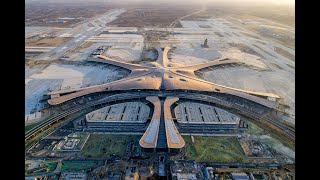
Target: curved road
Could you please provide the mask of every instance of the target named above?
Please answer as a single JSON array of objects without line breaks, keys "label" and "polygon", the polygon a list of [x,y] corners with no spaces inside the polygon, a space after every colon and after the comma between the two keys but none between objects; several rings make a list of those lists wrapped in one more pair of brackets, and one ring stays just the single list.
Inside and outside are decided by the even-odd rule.
[{"label": "curved road", "polygon": [[295,130],[280,122],[271,118],[263,116],[247,109],[246,109],[239,105],[222,100],[208,95],[193,93],[181,91],[182,92],[162,92],[132,92],[124,93],[113,95],[108,96],[102,99],[82,105],[76,108],[71,109],[63,112],[41,123],[25,133],[25,141],[30,140],[35,135],[48,127],[52,124],[69,115],[90,107],[102,104],[123,100],[135,99],[144,98],[148,96],[153,96],[157,95],[160,97],[173,96],[186,99],[203,101],[206,102],[220,104],[220,105],[239,110],[242,115],[248,116],[255,119],[260,120],[266,121],[284,132],[290,140],[295,140]]}]

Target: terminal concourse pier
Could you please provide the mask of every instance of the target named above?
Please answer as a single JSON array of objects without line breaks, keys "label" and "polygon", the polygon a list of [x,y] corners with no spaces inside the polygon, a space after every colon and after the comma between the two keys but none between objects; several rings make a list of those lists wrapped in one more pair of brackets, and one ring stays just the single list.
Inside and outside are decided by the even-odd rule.
[{"label": "terminal concourse pier", "polygon": [[206,133],[227,134],[235,134],[244,132],[247,129],[248,125],[241,121],[241,118],[225,110],[209,105],[182,100],[181,102],[178,97],[169,96],[165,97],[149,96],[144,99],[147,101],[133,101],[106,106],[104,107],[86,114],[86,130],[88,131],[134,133],[143,133],[139,143],[145,152],[168,152],[172,153],[179,152],[185,147],[185,142],[181,135],[181,132],[185,133],[202,134]]},{"label": "terminal concourse pier", "polygon": [[[119,80],[104,84],[83,88],[61,90],[53,91],[47,94],[52,97],[47,101],[51,105],[57,105],[72,101],[82,97],[102,93],[123,92],[121,91],[138,92],[137,96],[142,96],[135,100],[133,96],[128,95],[121,103],[116,103],[107,105],[86,115],[85,122],[85,130],[89,131],[131,133],[141,133],[143,134],[139,142],[140,146],[146,151],[155,152],[161,151],[168,152],[178,152],[186,145],[180,133],[191,133],[196,135],[211,134],[230,134],[235,135],[243,132],[249,127],[240,117],[228,111],[215,106],[215,103],[219,104],[228,108],[235,108],[246,109],[249,103],[269,109],[277,109],[279,96],[269,93],[248,91],[229,87],[213,83],[200,79],[195,75],[195,71],[209,67],[230,64],[245,64],[237,60],[224,57],[219,58],[206,63],[186,66],[169,62],[168,56],[171,47],[156,48],[158,55],[156,62],[149,66],[117,61],[100,55],[96,58],[91,58],[87,61],[109,64],[130,70],[129,76]],[[191,97],[191,101],[185,101],[183,97],[185,96],[187,92],[199,93]],[[229,100],[240,102],[249,102],[244,106],[235,106],[235,104],[230,104]],[[159,96],[151,94],[152,91],[156,92],[171,93],[174,95]],[[218,98],[212,97],[203,99],[201,96],[207,93],[215,94]],[[260,109],[254,113],[246,113],[255,117],[257,112],[262,114],[265,111]],[[209,104],[193,101],[213,101],[214,104]],[[124,102],[129,99],[131,102]],[[144,96],[142,93],[149,94]],[[117,98],[115,94],[115,102]]]}]

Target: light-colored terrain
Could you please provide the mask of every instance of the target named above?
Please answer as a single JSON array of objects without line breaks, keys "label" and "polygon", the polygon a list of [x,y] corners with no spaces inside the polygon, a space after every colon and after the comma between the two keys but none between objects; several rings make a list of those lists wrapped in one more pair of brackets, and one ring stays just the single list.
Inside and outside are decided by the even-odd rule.
[{"label": "light-colored terrain", "polygon": [[52,64],[40,72],[35,73],[36,70],[28,68],[26,70],[26,74],[29,77],[26,77],[25,96],[25,113],[29,114],[31,110],[37,107],[38,103],[42,96],[49,92],[49,90],[65,89],[91,86],[113,81],[122,78],[126,73],[126,71],[122,70],[119,71],[117,67],[113,66],[101,65],[103,66],[93,64],[85,65],[76,65]]},{"label": "light-colored terrain", "polygon": [[[126,11],[122,9],[115,9],[110,11],[109,11],[102,15],[88,20],[85,22],[73,28],[71,28],[67,29],[60,33],[57,37],[73,37],[72,39],[66,42],[61,44],[58,46],[47,52],[43,53],[35,58],[37,60],[53,60],[57,59],[62,56],[68,51],[73,49],[82,44],[86,40],[93,36],[102,32],[107,23],[108,23],[116,19],[118,15]],[[33,28],[28,27],[31,29]]]},{"label": "light-colored terrain", "polygon": [[289,157],[295,159],[295,152],[291,149],[283,145],[282,143],[275,139],[267,135],[264,135],[260,136],[260,138],[261,141],[271,145],[272,147],[272,148],[281,153],[284,154]]},{"label": "light-colored terrain", "polygon": [[[180,34],[170,36],[167,41],[165,39],[160,43],[164,44],[168,43],[178,47],[172,51],[172,61],[176,63],[187,64],[193,64],[213,60],[218,56],[220,56],[237,59],[246,63],[249,67],[224,67],[208,70],[200,70],[205,80],[232,87],[249,90],[274,93],[282,97],[285,104],[291,107],[285,110],[291,117],[284,119],[294,124],[295,112],[295,62],[283,56],[275,51],[275,47],[284,49],[289,53],[294,56],[296,50],[288,48],[281,44],[273,41],[251,31],[242,28],[224,19],[216,18],[199,21],[181,21],[183,28],[177,28],[173,31]],[[207,37],[209,48],[202,48],[201,45]],[[253,53],[243,52],[242,48],[248,51]],[[252,36],[258,37],[258,39],[251,37]],[[233,47],[239,44],[239,47]]]},{"label": "light-colored terrain", "polygon": [[[280,37],[280,31],[286,31],[288,36],[294,34],[294,27],[286,26],[263,19],[237,19],[233,17],[218,18],[214,17],[205,19],[193,20],[180,20],[181,28],[163,28],[107,27],[107,23],[112,21],[126,10],[116,9],[88,20],[81,25],[71,28],[60,29],[56,28],[26,27],[27,36],[46,33],[54,30],[54,35],[58,37],[69,37],[71,40],[56,47],[45,48],[41,47],[28,47],[29,52],[39,48],[44,52],[35,59],[42,60],[52,60],[64,56],[64,60],[77,62],[86,60],[99,46],[108,46],[103,55],[117,60],[129,62],[139,61],[146,45],[157,45],[163,47],[168,46],[175,47],[169,53],[170,60],[175,63],[188,65],[207,62],[221,57],[225,57],[245,62],[247,66],[231,66],[215,68],[207,68],[199,71],[199,75],[206,80],[219,84],[241,89],[274,93],[282,97],[284,103],[290,107],[284,111],[290,115],[287,121],[294,123],[295,113],[295,61],[289,58],[295,56],[294,48],[274,39]],[[49,88],[60,89],[75,87],[83,87],[113,81],[108,75],[119,78],[116,71],[92,72],[95,70],[81,69],[74,65],[62,65],[58,63],[48,66],[44,71],[42,67],[32,69],[26,66],[26,98],[29,111],[35,106],[37,99],[35,94],[42,94],[37,96],[42,96]],[[279,36],[274,33],[272,38],[265,33],[260,33],[250,27],[254,26],[268,29],[273,32],[279,32]],[[158,32],[166,35],[159,37],[153,36],[152,42],[145,36],[143,32]],[[208,39],[209,48],[202,48],[205,39]],[[41,72],[40,74],[32,74]]]}]

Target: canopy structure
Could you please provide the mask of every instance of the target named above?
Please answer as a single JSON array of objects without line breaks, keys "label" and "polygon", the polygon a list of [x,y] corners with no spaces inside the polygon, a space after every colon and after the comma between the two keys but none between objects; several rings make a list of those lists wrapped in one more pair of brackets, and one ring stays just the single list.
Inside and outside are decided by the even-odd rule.
[{"label": "canopy structure", "polygon": [[260,104],[270,108],[276,108],[278,104],[277,102],[268,100],[267,97],[276,98],[276,99],[281,97],[270,93],[249,91],[225,86],[209,82],[199,78],[195,75],[195,71],[208,67],[226,64],[242,64],[244,63],[234,59],[225,58],[225,57],[213,60],[207,63],[186,66],[172,63],[168,59],[168,52],[171,48],[166,46],[162,52],[162,48],[157,48],[158,54],[158,58],[155,64],[155,67],[151,67],[123,62],[111,59],[101,55],[99,55],[97,59],[89,60],[96,62],[109,64],[121,67],[129,70],[132,72],[127,77],[113,82],[89,87],[65,90],[52,91],[47,95],[58,95],[48,101],[49,104],[54,105],[60,104],[69,100],[93,93],[101,92],[105,91],[122,90],[146,89],[151,90],[193,90],[228,94],[240,97]]}]

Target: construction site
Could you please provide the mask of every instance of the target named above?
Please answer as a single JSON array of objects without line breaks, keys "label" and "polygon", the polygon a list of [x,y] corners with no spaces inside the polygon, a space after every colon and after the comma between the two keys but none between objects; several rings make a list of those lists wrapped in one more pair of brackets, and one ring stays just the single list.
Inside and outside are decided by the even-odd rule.
[{"label": "construction site", "polygon": [[[246,15],[239,15],[231,10],[217,11],[212,7],[204,8],[200,6],[182,6],[178,8],[168,8],[164,5],[145,7],[130,6],[116,3],[104,9],[93,3],[88,9],[96,9],[87,11],[70,5],[69,11],[61,7],[47,7],[48,16],[39,16],[44,5],[37,5],[29,9],[26,19],[25,62],[25,107],[26,177],[42,177],[64,179],[232,179],[294,179],[295,163],[295,71],[294,26],[262,17],[255,12],[250,12]],[[54,14],[55,8],[60,15]]]}]

